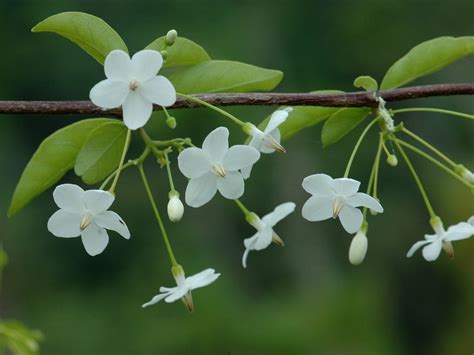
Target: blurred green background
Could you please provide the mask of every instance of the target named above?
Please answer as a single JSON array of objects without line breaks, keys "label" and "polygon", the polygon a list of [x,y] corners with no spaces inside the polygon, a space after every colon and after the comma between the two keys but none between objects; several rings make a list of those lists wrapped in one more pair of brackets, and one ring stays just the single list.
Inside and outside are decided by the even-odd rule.
[{"label": "blurred green background", "polygon": [[[157,293],[160,285],[173,285],[167,256],[136,170],[127,171],[119,183],[114,210],[124,217],[133,234],[130,242],[112,234],[110,244],[102,255],[89,258],[78,239],[67,240],[53,237],[46,229],[46,221],[56,209],[50,190],[9,221],[5,214],[14,188],[26,163],[43,138],[80,117],[4,116],[0,117],[0,162],[2,169],[0,189],[0,235],[11,260],[4,273],[0,317],[15,318],[45,333],[42,354],[471,354],[474,350],[474,239],[455,244],[456,258],[452,262],[443,254],[436,263],[426,263],[418,253],[412,260],[405,257],[408,248],[430,230],[426,210],[411,178],[403,163],[394,169],[382,164],[380,190],[385,213],[369,220],[369,253],[360,267],[351,266],[346,258],[351,239],[337,222],[309,223],[302,218],[299,209],[308,196],[300,187],[303,177],[321,171],[336,177],[341,176],[361,126],[340,143],[323,151],[320,142],[320,125],[306,131],[286,143],[287,155],[266,155],[254,169],[242,200],[261,216],[283,201],[296,201],[297,212],[277,226],[277,231],[287,244],[283,249],[273,246],[264,251],[250,254],[247,270],[241,267],[242,240],[253,233],[234,204],[218,196],[202,209],[187,208],[181,224],[167,224],[175,252],[189,275],[211,266],[223,274],[215,284],[193,293],[196,311],[189,315],[181,303],[161,304],[143,310],[140,305]],[[32,34],[29,29],[42,19],[62,11],[85,11],[103,18],[120,33],[133,53],[172,28],[203,45],[213,58],[237,60],[286,72],[278,91],[308,91],[320,89],[352,90],[352,80],[363,73],[380,79],[391,64],[419,42],[443,35],[474,35],[472,0],[433,1],[377,0],[214,1],[93,1],[7,1],[0,1],[0,37],[2,45],[0,84],[0,100],[87,100],[90,88],[104,76],[102,67],[73,44],[52,34]],[[436,114],[418,114],[398,117],[448,155],[474,169],[472,122]],[[435,208],[447,226],[468,218],[474,212],[473,197],[465,188],[424,161],[413,158]],[[163,124],[163,116],[157,115],[149,127],[154,137],[191,136],[198,146],[207,132],[218,125],[231,125],[214,113],[203,109],[175,111],[179,128],[172,132]],[[473,82],[474,59],[467,58],[417,83]],[[432,106],[474,113],[473,97],[450,97],[403,102],[403,106]],[[363,145],[351,175],[366,184],[376,145],[375,130]],[[151,162],[147,166],[161,210],[165,214],[168,190],[165,172]],[[274,108],[230,108],[230,112],[257,123]],[[186,180],[175,170],[175,183],[184,194]],[[233,126],[232,143],[243,142],[243,134]],[[71,173],[63,181],[80,183]]]}]

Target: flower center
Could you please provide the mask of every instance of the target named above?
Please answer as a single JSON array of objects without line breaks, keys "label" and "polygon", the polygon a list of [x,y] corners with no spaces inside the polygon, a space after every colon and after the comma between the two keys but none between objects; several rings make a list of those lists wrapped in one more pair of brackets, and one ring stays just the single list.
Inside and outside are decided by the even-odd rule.
[{"label": "flower center", "polygon": [[220,164],[212,164],[211,169],[212,173],[213,173],[218,176],[223,177],[226,175],[225,171],[222,165]]},{"label": "flower center", "polygon": [[336,196],[336,197],[333,202],[333,217],[334,219],[337,218],[344,205],[344,198],[341,196]]},{"label": "flower center", "polygon": [[93,217],[90,213],[86,213],[82,218],[80,225],[80,230],[82,231],[86,229],[92,222],[93,221]]},{"label": "flower center", "polygon": [[139,82],[137,80],[133,79],[129,84],[129,88],[131,91],[135,91],[139,86]]},{"label": "flower center", "polygon": [[272,136],[271,135],[267,135],[264,139],[264,144],[270,148],[274,149],[280,153],[286,153],[286,149]]},{"label": "flower center", "polygon": [[454,258],[454,250],[451,242],[449,241],[443,240],[442,242],[442,246],[447,255],[451,258]]}]

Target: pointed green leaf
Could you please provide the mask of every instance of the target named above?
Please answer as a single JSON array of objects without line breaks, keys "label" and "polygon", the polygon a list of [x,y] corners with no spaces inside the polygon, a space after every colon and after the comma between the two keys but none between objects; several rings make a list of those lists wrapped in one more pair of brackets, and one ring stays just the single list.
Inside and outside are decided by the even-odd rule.
[{"label": "pointed green leaf", "polygon": [[359,76],[354,80],[353,85],[357,88],[362,88],[367,91],[374,91],[378,90],[378,84],[376,80],[370,76]]},{"label": "pointed green leaf", "polygon": [[74,169],[76,174],[81,177],[86,184],[94,184],[108,176],[118,167],[124,147],[127,133],[127,127],[121,122],[115,121],[100,126],[92,132],[85,143],[82,147],[77,157]]},{"label": "pointed green leaf", "polygon": [[425,76],[441,69],[457,60],[469,55],[474,54],[474,36],[457,38],[451,37],[441,37],[424,42],[416,46],[412,49],[404,56],[392,65],[385,75],[381,85],[381,89],[389,89],[398,87],[408,83],[420,77]]},{"label": "pointed green leaf", "polygon": [[322,130],[321,136],[323,147],[326,147],[337,142],[363,121],[368,115],[370,110],[366,108],[342,108],[333,114],[325,123]]},{"label": "pointed green leaf", "polygon": [[211,60],[186,67],[172,74],[168,77],[175,87],[178,92],[187,93],[222,92],[235,92],[266,91],[271,90],[276,87],[283,78],[283,74],[281,71],[266,69],[243,63],[233,61]]},{"label": "pointed green leaf", "polygon": [[77,122],[55,132],[44,140],[40,145],[23,172],[19,182],[16,187],[8,212],[8,216],[11,217],[19,211],[33,199],[57,182],[65,173],[73,167],[78,153],[82,146],[93,129],[115,120],[109,119],[88,119]]},{"label": "pointed green leaf", "polygon": [[[167,58],[163,67],[168,68],[178,66],[190,65],[212,60],[203,47],[188,39],[183,37],[178,37],[172,46],[167,48]],[[162,36],[151,43],[145,48],[159,51],[166,49],[165,43],[165,36]]]},{"label": "pointed green leaf", "polygon": [[97,17],[86,13],[78,12],[63,12],[47,18],[32,28],[32,32],[54,32],[70,40],[78,45],[93,57],[100,63],[103,64],[108,53],[115,49],[119,49],[128,52],[127,46],[117,32],[104,21]]}]

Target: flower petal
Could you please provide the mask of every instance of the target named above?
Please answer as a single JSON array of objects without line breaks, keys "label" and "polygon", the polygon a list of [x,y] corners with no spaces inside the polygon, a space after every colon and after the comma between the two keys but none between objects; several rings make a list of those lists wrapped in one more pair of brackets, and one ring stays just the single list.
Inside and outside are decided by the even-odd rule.
[{"label": "flower petal", "polygon": [[148,302],[145,303],[141,306],[144,308],[153,305],[157,303],[166,297],[169,296],[170,293],[163,293],[155,296]]},{"label": "flower petal", "polygon": [[49,219],[47,223],[47,230],[57,237],[68,238],[74,237],[78,237],[81,233],[80,229],[80,225],[82,217],[80,214],[67,212],[66,210],[60,209],[53,214]]},{"label": "flower petal", "polygon": [[121,50],[112,50],[107,56],[104,63],[104,68],[105,74],[107,78],[113,81],[119,81],[128,82],[131,78],[131,72],[132,68],[131,61],[129,55],[125,52]]},{"label": "flower petal", "polygon": [[137,92],[130,91],[126,99],[122,104],[123,114],[123,119],[126,126],[130,129],[135,130],[144,126],[147,122],[151,116],[153,109],[153,104],[143,96]]},{"label": "flower petal", "polygon": [[185,196],[185,200],[188,205],[195,208],[200,207],[210,201],[214,196],[217,190],[217,177],[210,172],[208,173],[196,178],[192,178],[189,182],[186,189]]},{"label": "flower petal", "polygon": [[266,248],[271,244],[272,240],[272,235],[273,231],[272,228],[268,227],[261,230],[256,233],[250,238],[248,238],[244,240],[244,244],[247,249],[254,250],[261,250]]},{"label": "flower petal", "polygon": [[289,112],[285,110],[276,110],[272,115],[265,129],[264,133],[268,133],[273,130],[280,126],[283,122],[285,122],[288,116]]},{"label": "flower petal", "polygon": [[116,213],[112,211],[104,211],[94,217],[94,222],[100,227],[115,231],[116,232],[126,239],[130,239],[130,232],[127,226],[120,216]]},{"label": "flower petal", "polygon": [[302,187],[309,193],[314,195],[321,196],[331,197],[335,195],[334,186],[334,179],[328,175],[324,174],[314,174],[307,177],[303,180]]},{"label": "flower petal", "polygon": [[474,216],[472,216],[468,219],[467,223],[472,224],[470,225],[474,226]]},{"label": "flower petal", "polygon": [[442,241],[441,239],[437,239],[423,248],[422,253],[425,260],[429,261],[433,261],[437,259],[440,254],[442,247]]},{"label": "flower petal", "polygon": [[344,205],[342,209],[339,214],[339,218],[343,227],[347,232],[351,234],[355,233],[359,230],[362,225],[363,221],[363,217],[362,212],[358,209],[348,205]]},{"label": "flower petal", "polygon": [[243,145],[236,145],[231,147],[225,154],[222,160],[222,164],[225,171],[236,171],[246,167],[252,166],[260,157],[260,153],[254,148],[249,146]]},{"label": "flower petal", "polygon": [[203,143],[202,148],[204,151],[208,153],[211,158],[211,162],[221,162],[225,154],[228,150],[228,142],[229,132],[227,128],[223,127],[219,127],[214,130],[208,134]]},{"label": "flower petal", "polygon": [[244,179],[248,179],[250,176],[253,166],[251,165],[247,167],[241,169],[241,173]]},{"label": "flower petal", "polygon": [[82,231],[81,236],[82,241],[87,253],[92,256],[98,255],[103,252],[106,247],[108,243],[109,239],[107,232],[104,228],[100,227],[94,223],[91,223],[86,229]]},{"label": "flower petal", "polygon": [[102,212],[108,210],[114,201],[115,198],[113,194],[107,191],[100,190],[89,190],[84,193],[82,200],[86,208],[91,214],[95,216]]},{"label": "flower petal", "polygon": [[474,226],[469,223],[465,222],[461,222],[453,226],[450,226],[446,232],[444,240],[449,241],[453,241],[467,239],[474,235]]},{"label": "flower petal", "polygon": [[190,290],[186,287],[180,287],[174,292],[170,294],[165,298],[165,302],[170,303],[175,302],[175,301],[180,299],[186,295],[189,291]]},{"label": "flower petal", "polygon": [[307,200],[303,206],[302,211],[302,216],[309,221],[319,221],[327,219],[333,217],[333,199],[328,197],[312,196]]},{"label": "flower petal", "polygon": [[179,155],[178,158],[178,166],[182,174],[188,178],[196,178],[201,176],[210,171],[210,159],[208,154],[201,149],[194,147],[184,149]]},{"label": "flower petal", "polygon": [[245,269],[247,266],[247,258],[250,251],[250,249],[245,249],[244,253],[242,257],[242,264]]},{"label": "flower petal", "polygon": [[82,201],[82,198],[84,194],[84,190],[78,186],[73,184],[63,184],[56,187],[53,193],[53,198],[58,207],[64,210],[69,212],[82,214],[84,210],[84,205]]},{"label": "flower petal", "polygon": [[358,190],[360,186],[360,182],[356,180],[348,178],[337,178],[339,179],[334,179],[334,187],[337,194],[340,195],[345,198],[350,196],[356,193]]},{"label": "flower petal", "polygon": [[174,87],[170,81],[166,78],[162,76],[156,76],[146,81],[141,83],[139,87],[139,93],[151,102],[165,107],[172,106],[176,101],[176,91]]},{"label": "flower petal", "polygon": [[90,99],[95,105],[104,109],[109,109],[118,107],[122,105],[125,101],[130,91],[127,83],[105,79],[94,86],[91,90],[89,94]]},{"label": "flower petal", "polygon": [[406,255],[407,258],[412,257],[417,250],[421,247],[427,244],[431,243],[431,241],[427,240],[420,240],[422,241],[417,241],[408,251]]},{"label": "flower petal", "polygon": [[289,202],[281,204],[274,209],[274,211],[266,215],[262,218],[262,221],[267,225],[272,227],[274,226],[281,220],[293,212],[296,206],[294,202]]},{"label": "flower petal", "polygon": [[243,195],[244,191],[244,180],[240,172],[232,171],[227,171],[225,177],[217,177],[217,188],[223,197],[230,199],[238,199]]},{"label": "flower petal", "polygon": [[383,208],[379,202],[376,199],[365,193],[362,193],[358,192],[350,196],[345,199],[345,203],[353,207],[359,207],[361,206],[366,207],[379,213],[383,213]]},{"label": "flower petal", "polygon": [[209,268],[199,273],[194,275],[187,278],[186,279],[186,283],[190,290],[191,290],[203,287],[208,285],[215,281],[220,275],[220,273],[215,273],[214,269]]},{"label": "flower petal", "polygon": [[281,134],[279,130],[278,129],[274,129],[274,130],[265,135],[265,137],[260,148],[261,153],[269,154],[274,153],[276,149],[275,148],[274,142],[280,144],[281,138]]},{"label": "flower petal", "polygon": [[155,76],[161,68],[163,63],[163,59],[161,54],[158,51],[145,49],[134,54],[131,61],[133,76],[135,79],[141,82],[148,80]]}]

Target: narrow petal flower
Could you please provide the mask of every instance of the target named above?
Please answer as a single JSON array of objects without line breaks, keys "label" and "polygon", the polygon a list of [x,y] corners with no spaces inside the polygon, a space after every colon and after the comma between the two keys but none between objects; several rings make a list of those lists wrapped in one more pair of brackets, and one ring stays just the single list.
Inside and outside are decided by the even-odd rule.
[{"label": "narrow petal flower", "polygon": [[305,178],[302,184],[303,188],[313,196],[309,198],[303,206],[302,210],[302,214],[304,218],[310,221],[319,221],[331,218],[339,218],[344,229],[351,234],[355,233],[361,228],[363,220],[362,212],[357,207],[366,207],[378,212],[383,212],[383,208],[377,200],[370,196],[364,193],[357,192],[360,186],[360,182],[356,180],[347,178],[342,178],[334,179],[328,175],[324,174],[315,174]]},{"label": "narrow petal flower", "polygon": [[130,59],[129,55],[125,52],[120,50],[112,50],[105,59],[104,68],[105,74],[107,78],[94,86],[90,92],[90,99],[96,105],[104,109],[109,109],[122,106],[124,123],[130,128],[134,130],[144,126],[150,118],[154,104],[165,107],[172,106],[176,100],[176,91],[171,82],[166,77],[156,75],[164,62],[160,52],[146,49],[138,52]]},{"label": "narrow petal flower", "polygon": [[54,200],[60,209],[53,214],[48,221],[47,228],[54,235],[58,237],[68,238],[81,236],[83,244],[88,254],[92,256],[98,255],[104,250],[108,243],[109,239],[106,229],[115,231],[126,239],[130,239],[130,233],[125,223],[119,215],[112,211],[108,211],[114,200],[114,195],[108,192],[101,190],[92,190],[84,191],[78,186],[70,184],[64,184],[56,187],[53,193]]}]

